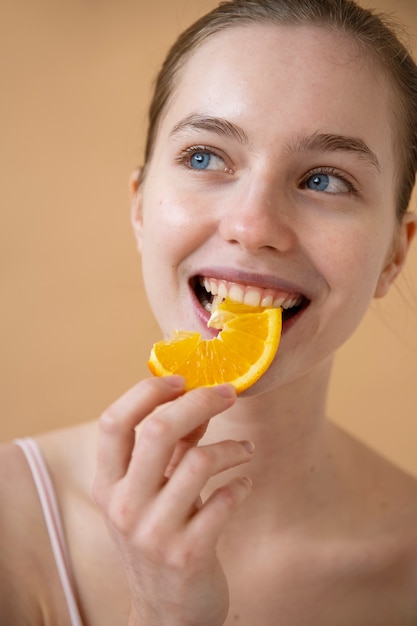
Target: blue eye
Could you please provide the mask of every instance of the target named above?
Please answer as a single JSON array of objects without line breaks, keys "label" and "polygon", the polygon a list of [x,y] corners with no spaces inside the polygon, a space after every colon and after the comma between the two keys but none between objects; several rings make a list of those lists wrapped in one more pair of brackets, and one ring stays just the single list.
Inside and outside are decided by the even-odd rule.
[{"label": "blue eye", "polygon": [[210,164],[211,159],[211,155],[206,152],[197,152],[192,155],[189,162],[191,167],[197,169],[207,169]]},{"label": "blue eye", "polygon": [[354,187],[340,176],[329,174],[323,172],[319,172],[309,175],[305,180],[304,187],[311,190],[319,192],[331,193],[335,194],[340,193],[349,193]]},{"label": "blue eye", "polygon": [[203,146],[194,146],[189,148],[180,154],[178,161],[187,165],[190,169],[199,170],[203,170],[220,171],[225,172],[227,169],[224,159],[210,148]]},{"label": "blue eye", "polygon": [[306,186],[310,189],[321,191],[325,191],[329,185],[329,176],[325,174],[316,174],[309,178],[306,182]]}]

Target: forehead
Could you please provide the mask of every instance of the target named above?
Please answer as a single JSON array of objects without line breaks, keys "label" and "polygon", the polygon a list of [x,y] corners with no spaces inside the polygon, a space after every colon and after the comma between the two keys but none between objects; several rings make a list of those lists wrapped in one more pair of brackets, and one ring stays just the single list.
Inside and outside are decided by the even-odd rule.
[{"label": "forehead", "polygon": [[375,151],[388,159],[392,150],[393,100],[385,74],[372,57],[350,37],[337,31],[315,26],[284,26],[268,24],[254,24],[228,28],[210,37],[195,50],[180,71],[171,98],[160,124],[167,130],[185,116],[195,112],[223,117],[243,126],[252,140],[267,140],[283,132],[296,134],[303,126],[303,131],[337,132],[360,136],[364,135]]},{"label": "forehead", "polygon": [[380,89],[382,80],[382,72],[375,72],[375,65],[351,39],[336,31],[315,27],[296,27],[253,24],[226,29],[213,35],[196,49],[181,69],[174,90],[171,104],[178,102],[184,94],[187,99],[193,91],[193,102],[209,101],[211,105],[226,104],[226,98],[241,94],[245,103],[254,100],[269,102],[275,107],[283,108],[287,97],[296,97],[306,93],[317,98],[322,94],[327,96],[330,104],[343,100],[338,97],[341,87],[343,92],[353,90],[353,96],[368,98],[373,87]]}]

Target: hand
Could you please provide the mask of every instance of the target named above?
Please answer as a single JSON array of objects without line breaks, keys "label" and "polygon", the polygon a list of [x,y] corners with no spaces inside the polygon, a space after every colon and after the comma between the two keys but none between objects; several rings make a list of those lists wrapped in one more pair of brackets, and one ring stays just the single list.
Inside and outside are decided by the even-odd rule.
[{"label": "hand", "polygon": [[[97,471],[94,486],[94,498],[104,514],[121,556],[131,594],[131,625],[150,626],[221,626],[228,614],[228,588],[225,576],[216,554],[218,540],[231,515],[248,496],[251,484],[249,479],[244,477],[232,480],[214,492],[203,504],[199,494],[210,478],[222,471],[246,462],[252,458],[251,446],[247,442],[225,441],[203,446],[196,445],[204,433],[210,418],[233,405],[237,396],[231,385],[196,389],[184,394],[184,380],[179,377],[145,379],[110,407],[100,418]],[[135,427],[143,421],[136,434]]]}]

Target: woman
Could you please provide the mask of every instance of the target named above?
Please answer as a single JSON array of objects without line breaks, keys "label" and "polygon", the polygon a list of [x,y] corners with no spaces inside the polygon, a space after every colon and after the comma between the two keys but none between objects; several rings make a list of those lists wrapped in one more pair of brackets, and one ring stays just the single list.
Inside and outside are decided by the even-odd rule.
[{"label": "woman", "polygon": [[[173,47],[160,74],[150,112],[150,125],[144,167],[132,176],[132,221],[142,260],[145,285],[154,312],[164,334],[176,327],[207,333],[209,292],[201,292],[202,277],[242,295],[249,287],[261,297],[267,292],[286,299],[283,334],[277,357],[261,379],[238,398],[230,385],[184,392],[184,381],[177,377],[142,380],[94,422],[2,448],[1,505],[1,612],[3,623],[167,626],[286,625],[412,626],[417,622],[417,483],[331,423],[326,416],[326,396],[334,354],[356,328],[373,298],[384,297],[402,268],[416,228],[416,217],[407,211],[416,168],[417,68],[396,38],[376,17],[345,0],[237,0],[224,4],[189,29]],[[40,482],[46,526],[32,476]],[[53,510],[51,476],[59,510]]]}]

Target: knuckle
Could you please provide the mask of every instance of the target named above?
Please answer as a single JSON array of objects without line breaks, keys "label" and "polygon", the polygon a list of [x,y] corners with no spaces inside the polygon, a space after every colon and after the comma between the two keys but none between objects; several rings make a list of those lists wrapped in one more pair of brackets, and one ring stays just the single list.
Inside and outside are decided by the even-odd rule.
[{"label": "knuckle", "polygon": [[108,507],[108,518],[115,530],[121,535],[128,536],[133,532],[137,519],[137,511],[133,509],[129,502],[115,497]]},{"label": "knuckle", "polygon": [[99,429],[103,432],[111,435],[118,432],[127,425],[131,426],[130,422],[135,411],[139,406],[141,400],[145,401],[149,401],[156,397],[155,392],[159,389],[158,384],[159,380],[155,378],[145,378],[137,383],[134,387],[127,392],[105,410],[101,415],[99,419]]},{"label": "knuckle", "polygon": [[217,504],[221,507],[230,510],[236,509],[246,497],[250,491],[251,482],[245,478],[239,478],[241,479],[236,479],[231,483],[220,488],[219,489],[216,495]]},{"label": "knuckle", "polygon": [[217,495],[217,499],[220,506],[229,509],[233,509],[238,503],[238,498],[237,494],[234,489],[229,486],[225,486],[220,488]]},{"label": "knuckle", "polygon": [[106,433],[111,435],[119,431],[120,427],[120,417],[117,412],[114,405],[110,405],[101,415],[98,422],[99,428],[102,432]]},{"label": "knuckle", "polygon": [[128,536],[131,532],[138,517],[137,507],[133,508],[128,499],[121,497],[117,490],[109,490],[104,486],[100,480],[95,480],[92,487],[92,497],[94,502],[102,512],[106,520],[117,533],[121,535]]},{"label": "knuckle", "polygon": [[165,419],[160,415],[156,414],[151,416],[144,422],[141,435],[144,440],[155,441],[159,442],[170,438],[172,431],[172,425]]},{"label": "knuckle", "polygon": [[99,480],[93,486],[93,493],[96,500],[103,513],[106,520],[116,533],[126,537],[130,536],[141,517],[142,512],[141,507],[135,500],[130,497],[125,485],[121,482],[119,485],[108,488],[102,486]]},{"label": "knuckle", "polygon": [[136,548],[141,552],[142,556],[154,561],[163,562],[167,560],[166,554],[168,550],[165,531],[160,522],[148,520],[142,520],[141,523],[136,526],[134,534],[134,541]]},{"label": "knuckle", "polygon": [[135,530],[135,544],[144,551],[146,550],[149,553],[155,552],[156,548],[161,547],[158,529],[153,524],[147,523],[141,523]]},{"label": "knuckle", "polygon": [[207,449],[202,447],[193,447],[188,451],[186,455],[188,466],[189,471],[194,474],[204,474],[209,473],[210,468],[212,464],[212,456],[211,452]]},{"label": "knuckle", "polygon": [[170,550],[166,551],[165,560],[167,566],[171,571],[180,573],[182,575],[186,572],[190,572],[193,568],[192,566],[194,562],[195,558],[194,551],[190,547],[186,547],[182,545],[176,546],[172,546]]}]

